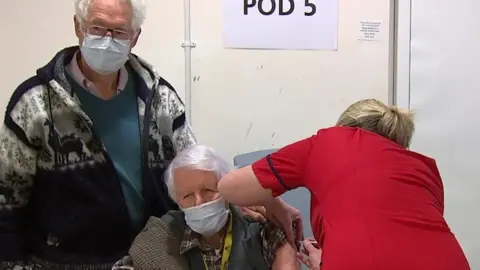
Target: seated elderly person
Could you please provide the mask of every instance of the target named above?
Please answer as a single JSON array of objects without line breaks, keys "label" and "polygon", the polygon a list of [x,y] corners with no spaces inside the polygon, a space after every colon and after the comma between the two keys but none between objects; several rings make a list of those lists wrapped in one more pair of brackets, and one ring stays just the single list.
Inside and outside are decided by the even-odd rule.
[{"label": "seated elderly person", "polygon": [[229,164],[211,148],[199,145],[195,145],[182,151],[174,158],[166,172],[166,183],[170,197],[179,205],[181,211],[170,211],[161,218],[151,217],[143,231],[136,238],[129,252],[129,256],[116,263],[112,269],[116,270],[125,269],[163,269],[207,270],[290,269],[300,269],[296,256],[296,251],[287,241],[284,232],[269,222],[256,222],[243,215],[238,208],[226,202],[219,194],[217,190],[217,184],[220,179],[229,172]]}]

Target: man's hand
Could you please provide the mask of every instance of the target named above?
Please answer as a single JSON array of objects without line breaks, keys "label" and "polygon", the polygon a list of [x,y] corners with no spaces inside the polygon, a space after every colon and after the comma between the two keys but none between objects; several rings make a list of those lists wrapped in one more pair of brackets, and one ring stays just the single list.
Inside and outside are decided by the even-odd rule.
[{"label": "man's hand", "polygon": [[249,217],[255,221],[260,222],[264,222],[269,221],[273,223],[279,228],[283,228],[282,225],[271,212],[267,211],[266,207],[260,206],[251,206],[249,207],[240,207],[241,211],[244,215]]},{"label": "man's hand", "polygon": [[299,210],[289,205],[279,198],[275,198],[265,206],[267,213],[266,215],[268,220],[274,223],[278,226],[284,230],[288,240],[293,247],[297,247],[296,246],[297,241],[303,240],[303,231],[302,220],[301,215]]},{"label": "man's hand", "polygon": [[302,247],[299,253],[297,253],[297,259],[308,267],[312,270],[320,270],[322,252],[321,249],[317,248],[312,244],[317,242],[314,239],[310,238],[306,238],[306,239],[302,241]]},{"label": "man's hand", "polygon": [[240,209],[244,215],[249,217],[258,222],[265,222],[270,219],[267,218],[267,212],[265,207],[259,206],[252,206],[250,207],[241,207]]},{"label": "man's hand", "polygon": [[250,207],[242,207],[240,208],[243,214],[251,218],[256,221],[262,222],[269,221],[273,223],[278,227],[284,230],[288,240],[290,244],[295,248],[297,241],[301,241],[303,238],[303,231],[302,220],[301,215],[299,210],[295,208],[284,202],[279,198],[275,198],[264,207],[260,206]]}]

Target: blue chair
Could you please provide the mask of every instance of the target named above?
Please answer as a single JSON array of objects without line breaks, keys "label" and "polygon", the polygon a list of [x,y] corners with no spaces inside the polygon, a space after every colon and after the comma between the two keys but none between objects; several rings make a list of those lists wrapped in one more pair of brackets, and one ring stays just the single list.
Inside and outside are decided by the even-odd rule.
[{"label": "blue chair", "polygon": [[[281,196],[283,200],[301,211],[303,222],[303,229],[305,237],[310,237],[313,235],[311,230],[310,221],[310,193],[307,189],[303,188],[300,188],[293,190],[286,193]],[[238,168],[244,167],[249,165],[271,153],[275,152],[278,149],[269,149],[267,150],[262,150],[238,155],[234,157],[234,165]]]}]

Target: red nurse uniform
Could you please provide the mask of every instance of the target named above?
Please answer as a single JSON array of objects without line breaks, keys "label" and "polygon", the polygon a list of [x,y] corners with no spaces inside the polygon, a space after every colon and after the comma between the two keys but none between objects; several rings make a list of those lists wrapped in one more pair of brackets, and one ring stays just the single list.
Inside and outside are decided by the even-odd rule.
[{"label": "red nurse uniform", "polygon": [[322,270],[470,270],[468,262],[458,242],[448,226],[443,216],[444,208],[444,198],[442,181],[435,160],[408,150],[388,139],[371,132],[357,128],[341,127],[334,127],[321,130],[314,136],[289,145],[253,164],[252,168],[262,187],[272,190],[274,197],[298,187],[305,187],[311,192],[311,223],[314,236],[323,250],[322,257]]}]

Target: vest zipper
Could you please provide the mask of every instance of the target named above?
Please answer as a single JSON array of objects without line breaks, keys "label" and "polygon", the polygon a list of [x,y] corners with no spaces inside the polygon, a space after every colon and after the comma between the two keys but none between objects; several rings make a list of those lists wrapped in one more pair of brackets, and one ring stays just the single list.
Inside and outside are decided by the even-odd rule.
[{"label": "vest zipper", "polygon": [[[145,107],[143,123],[143,130],[139,129],[141,136],[140,140],[141,154],[141,174],[142,194],[145,204],[144,211],[144,223],[146,223],[151,213],[151,205],[152,201],[149,192],[148,194],[147,179],[149,171],[148,156],[148,145],[150,129],[151,112],[151,108],[153,99],[153,93],[155,86],[150,92],[152,93],[146,97]],[[140,120],[139,123],[140,126]]]}]

